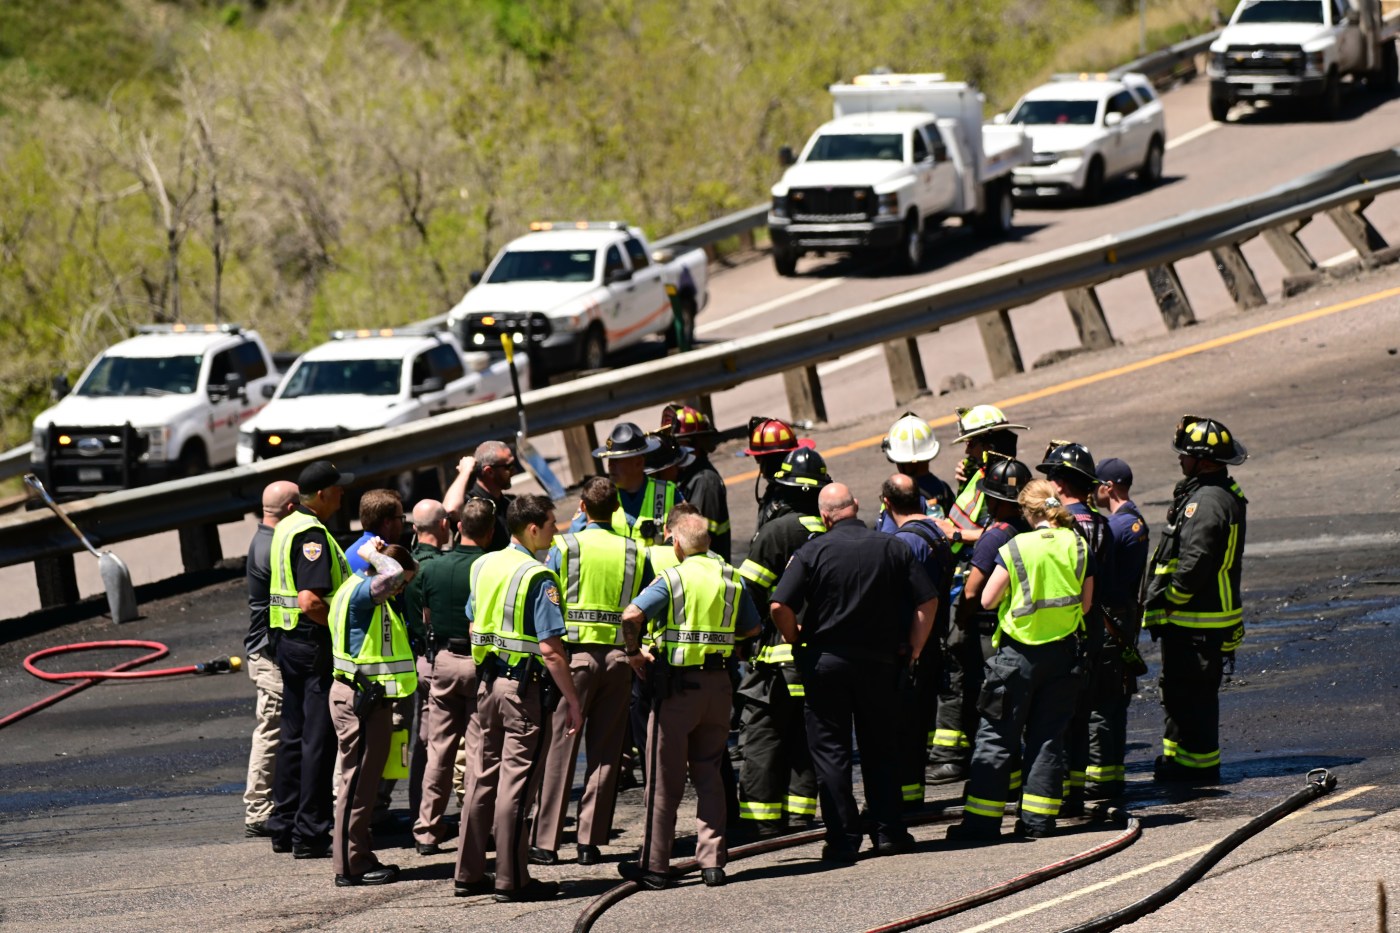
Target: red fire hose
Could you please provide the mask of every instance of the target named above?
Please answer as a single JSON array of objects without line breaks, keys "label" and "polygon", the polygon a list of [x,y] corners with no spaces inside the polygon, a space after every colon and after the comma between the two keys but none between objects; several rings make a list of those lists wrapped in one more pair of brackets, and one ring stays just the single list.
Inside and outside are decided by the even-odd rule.
[{"label": "red fire hose", "polygon": [[[0,729],[58,702],[103,680],[112,679],[140,679],[195,674],[226,673],[239,670],[242,664],[241,658],[234,656],[186,666],[154,670],[134,671],[130,669],[164,658],[169,652],[168,646],[158,642],[141,640],[113,640],[69,644],[40,650],[29,655],[23,662],[24,669],[42,680],[53,682],[80,681],[63,690],[0,719]],[[125,648],[149,649],[150,653],[102,671],[50,672],[40,670],[34,663],[50,656],[79,651],[121,649]]]}]

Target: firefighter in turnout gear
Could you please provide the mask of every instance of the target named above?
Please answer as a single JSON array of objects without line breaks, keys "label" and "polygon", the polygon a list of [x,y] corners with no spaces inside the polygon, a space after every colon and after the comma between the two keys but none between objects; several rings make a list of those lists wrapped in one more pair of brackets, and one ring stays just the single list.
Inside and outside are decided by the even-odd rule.
[{"label": "firefighter in turnout gear", "polygon": [[678,443],[693,451],[692,460],[682,464],[679,482],[685,501],[694,504],[709,522],[712,550],[728,562],[731,558],[731,529],[726,484],[709,459],[715,448],[718,436],[709,418],[696,408],[674,404],[662,409],[661,430],[669,430]]},{"label": "firefighter in turnout gear", "polygon": [[1246,499],[1226,467],[1244,463],[1248,451],[1223,424],[1214,419],[1187,415],[1178,424],[1174,444],[1184,478],[1176,487],[1165,527],[1145,579],[1145,625],[1154,639],[1161,641],[1162,669],[1160,684],[1165,717],[1162,755],[1156,761],[1155,776],[1158,781],[1206,785],[1219,783],[1219,691],[1225,657],[1231,657],[1242,640],[1241,576],[1246,534]]},{"label": "firefighter in turnout gear", "polygon": [[[930,463],[939,454],[940,446],[929,423],[912,412],[907,412],[892,425],[882,443],[881,448],[887,459],[897,467],[900,473],[909,476],[915,481],[921,501],[921,513],[936,519],[945,518],[953,506],[955,496],[948,484],[931,472]],[[897,526],[882,507],[876,526],[877,531],[893,532]]]},{"label": "firefighter in turnout gear", "polygon": [[1020,493],[1020,505],[1032,530],[1018,535],[999,550],[996,567],[980,594],[983,608],[998,610],[998,628],[993,640],[997,651],[988,662],[978,704],[982,718],[978,728],[962,822],[949,828],[947,837],[955,842],[998,839],[1005,807],[1011,800],[1011,771],[1018,754],[1024,763],[1025,779],[1021,790],[1016,835],[1038,839],[1054,831],[1062,800],[1065,765],[1063,734],[1075,707],[1079,689],[1080,634],[1084,627],[1084,613],[1093,605],[1094,562],[1084,538],[1070,530],[1075,522],[1047,481],[1034,480]]},{"label": "firefighter in turnout gear", "polygon": [[[594,457],[605,461],[608,474],[618,489],[621,506],[613,515],[611,528],[619,534],[636,539],[645,547],[661,541],[668,513],[683,497],[675,483],[650,477],[646,472],[646,457],[663,446],[660,438],[645,433],[635,424],[623,422],[615,426],[606,442],[592,452]],[[581,511],[572,521],[570,532],[581,532],[589,522]]]},{"label": "firefighter in turnout gear", "polygon": [[743,704],[740,737],[743,760],[740,776],[739,805],[741,819],[750,820],[760,836],[781,831],[786,823],[810,821],[817,813],[817,787],[807,742],[804,715],[804,689],[793,658],[793,647],[784,641],[768,617],[769,597],[793,553],[809,540],[827,529],[819,515],[818,494],[831,481],[824,459],[815,450],[800,448],[788,453],[773,479],[776,507],[768,522],[756,532],[739,573],[749,594],[764,620],[764,628],[751,669],[738,688]]},{"label": "firefighter in turnout gear", "polygon": [[[757,529],[761,529],[781,507],[781,490],[772,482],[774,475],[782,465],[787,454],[800,448],[812,449],[815,443],[809,438],[798,438],[792,426],[779,419],[754,416],[749,421],[749,446],[742,453],[755,459],[759,474],[755,481],[755,497],[758,504]],[[769,485],[760,493],[760,485],[765,479]]]}]

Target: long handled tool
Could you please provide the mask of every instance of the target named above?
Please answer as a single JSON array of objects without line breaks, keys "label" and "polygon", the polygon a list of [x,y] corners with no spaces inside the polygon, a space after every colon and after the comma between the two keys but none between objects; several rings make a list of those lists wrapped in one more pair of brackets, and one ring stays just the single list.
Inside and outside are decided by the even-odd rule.
[{"label": "long handled tool", "polygon": [[51,497],[39,479],[33,474],[25,474],[24,481],[29,495],[40,500],[49,507],[79,540],[98,560],[99,572],[104,585],[113,622],[122,623],[140,618],[129,570],[121,559],[109,551],[98,551],[89,540]]},{"label": "long handled tool", "polygon": [[566,494],[565,488],[554,475],[544,457],[528,442],[526,417],[522,399],[519,377],[514,358],[514,344],[511,335],[503,333],[501,339],[509,369],[519,422],[516,449],[518,459],[551,498],[557,501],[563,499]]}]

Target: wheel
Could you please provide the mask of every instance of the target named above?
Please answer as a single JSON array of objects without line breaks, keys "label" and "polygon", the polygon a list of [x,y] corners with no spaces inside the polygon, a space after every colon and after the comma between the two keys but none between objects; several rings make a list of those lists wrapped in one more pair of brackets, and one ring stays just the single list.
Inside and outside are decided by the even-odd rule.
[{"label": "wheel", "polygon": [[1228,122],[1228,115],[1231,107],[1229,99],[1223,95],[1212,93],[1209,99],[1210,116],[1214,121],[1222,123]]},{"label": "wheel", "polygon": [[679,348],[684,352],[694,347],[694,336],[695,320],[697,312],[695,299],[693,295],[680,296],[678,305],[679,329],[674,314],[671,326],[666,329],[666,344],[668,348]]},{"label": "wheel", "polygon": [[1328,72],[1323,92],[1318,104],[1318,116],[1320,120],[1328,122],[1334,121],[1339,118],[1342,107],[1342,89],[1339,75],[1334,70]]},{"label": "wheel", "polygon": [[782,277],[793,277],[796,273],[796,264],[799,257],[796,250],[787,245],[781,245],[775,242],[772,248],[772,257],[777,274]]},{"label": "wheel", "polygon": [[1085,183],[1081,193],[1083,202],[1087,204],[1097,204],[1102,200],[1105,177],[1104,163],[1099,156],[1094,156],[1090,163],[1085,179]]},{"label": "wheel", "polygon": [[208,458],[201,444],[192,441],[182,452],[176,466],[176,474],[178,478],[185,478],[202,475],[208,471]]},{"label": "wheel", "polygon": [[1010,184],[1003,180],[987,184],[984,196],[986,202],[983,210],[974,219],[974,227],[979,234],[994,237],[1001,237],[1009,235],[1014,226],[1014,202]]},{"label": "wheel", "polygon": [[1385,43],[1382,50],[1380,71],[1378,75],[1377,90],[1386,95],[1393,94],[1400,80],[1400,52],[1395,41]]},{"label": "wheel", "polygon": [[606,339],[600,326],[594,324],[589,328],[584,337],[580,355],[580,369],[587,371],[599,370],[604,368],[606,360]]},{"label": "wheel", "polygon": [[1151,141],[1143,163],[1138,172],[1138,182],[1144,188],[1151,188],[1160,183],[1163,175],[1164,146],[1161,139],[1154,136]]},{"label": "wheel", "polygon": [[917,215],[911,214],[906,220],[897,255],[898,265],[902,271],[910,273],[918,272],[921,268],[925,259],[924,246],[924,236]]}]

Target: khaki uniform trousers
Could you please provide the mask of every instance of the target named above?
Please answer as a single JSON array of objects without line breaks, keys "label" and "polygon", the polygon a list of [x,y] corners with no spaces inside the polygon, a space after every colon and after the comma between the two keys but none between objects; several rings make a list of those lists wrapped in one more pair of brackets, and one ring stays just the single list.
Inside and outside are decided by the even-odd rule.
[{"label": "khaki uniform trousers", "polygon": [[598,846],[607,845],[612,827],[620,763],[627,731],[627,721],[631,692],[632,671],[621,648],[602,645],[571,645],[570,672],[579,698],[583,728],[572,736],[567,733],[567,712],[562,702],[554,713],[550,741],[533,832],[533,846],[557,852],[568,807],[580,740],[585,738],[586,763],[584,789],[578,810],[577,843]]},{"label": "khaki uniform trousers", "polygon": [[245,808],[245,823],[250,824],[266,821],[273,812],[273,781],[276,752],[279,740],[282,702],[282,680],[280,671],[275,662],[262,653],[248,654],[248,673],[256,688],[255,716],[256,720],[252,736],[244,798]]},{"label": "khaki uniform trousers", "polygon": [[468,764],[464,810],[461,819],[455,881],[472,883],[484,878],[488,837],[494,832],[496,846],[495,887],[498,891],[515,890],[529,883],[527,815],[543,774],[543,762],[551,720],[541,713],[541,682],[520,683],[501,675],[489,683],[482,681],[477,693],[477,713],[468,729],[468,743],[475,743],[476,759]]},{"label": "khaki uniform trousers", "polygon": [[468,726],[475,716],[479,684],[475,665],[470,654],[456,654],[444,648],[438,651],[433,662],[431,685],[424,729],[427,755],[420,806],[413,830],[415,841],[424,845],[444,842],[443,820],[452,788],[454,766],[460,746],[465,746],[469,760],[475,760],[475,751],[465,739],[473,735]]},{"label": "khaki uniform trousers", "polygon": [[382,705],[370,713],[362,723],[353,710],[355,690],[347,684],[335,679],[330,689],[330,710],[342,763],[338,782],[332,840],[332,855],[335,874],[348,876],[359,875],[377,868],[379,864],[372,850],[371,827],[379,783],[388,756],[392,725],[392,712],[389,705]]},{"label": "khaki uniform trousers", "polygon": [[728,672],[677,668],[672,671],[677,687],[689,683],[691,689],[677,690],[652,711],[648,720],[647,779],[644,795],[646,810],[646,831],[641,862],[648,871],[663,873],[668,871],[678,811],[683,798],[687,769],[697,796],[697,836],[696,859],[701,868],[723,867],[727,862],[726,831],[727,807],[721,768],[727,766],[727,746],[731,706],[731,688]]}]

